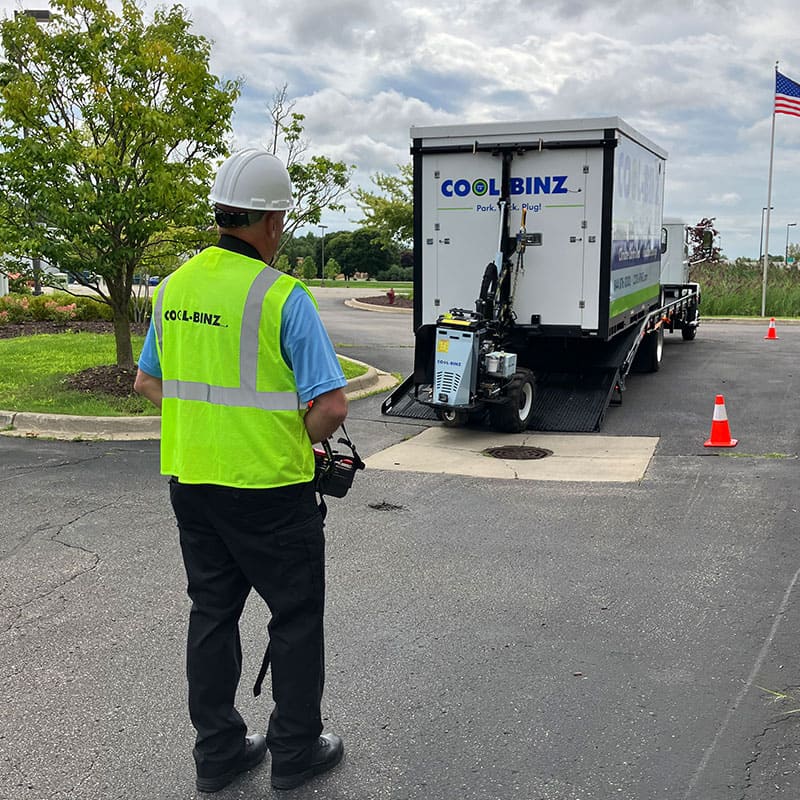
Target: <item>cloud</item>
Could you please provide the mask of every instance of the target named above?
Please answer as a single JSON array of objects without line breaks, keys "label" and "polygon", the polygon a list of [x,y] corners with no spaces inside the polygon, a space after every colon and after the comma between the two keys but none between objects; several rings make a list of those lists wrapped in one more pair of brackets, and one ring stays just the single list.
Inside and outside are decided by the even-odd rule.
[{"label": "cloud", "polygon": [[[715,216],[731,229],[723,232],[729,254],[732,242],[743,251],[758,252],[761,207],[766,203],[775,60],[781,58],[781,71],[800,82],[800,60],[796,48],[797,15],[794,0],[774,0],[767,6],[755,0],[676,0],[667,7],[645,0],[555,0],[544,7],[517,0],[485,0],[479,4],[458,0],[442,0],[434,5],[413,0],[314,0],[291,4],[269,0],[184,0],[197,32],[213,41],[211,69],[222,78],[242,77],[245,83],[234,121],[235,144],[263,142],[271,135],[267,110],[275,90],[286,84],[299,112],[305,114],[305,132],[313,151],[356,165],[354,184],[367,187],[375,171],[390,172],[409,159],[410,125],[619,116],[669,152],[665,198],[668,212],[692,218]],[[793,190],[800,180],[800,120],[782,116],[776,120],[773,201],[777,226],[800,216]],[[13,14],[15,0],[0,0],[0,10]],[[353,226],[348,216],[323,222]]]}]

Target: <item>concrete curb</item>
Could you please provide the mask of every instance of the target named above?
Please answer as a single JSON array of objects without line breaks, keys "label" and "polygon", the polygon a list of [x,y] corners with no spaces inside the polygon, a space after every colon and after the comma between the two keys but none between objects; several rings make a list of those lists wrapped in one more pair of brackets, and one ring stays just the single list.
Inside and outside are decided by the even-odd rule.
[{"label": "concrete curb", "polygon": [[387,313],[404,313],[409,314],[413,313],[413,308],[407,308],[382,306],[361,302],[355,298],[352,298],[344,301],[345,305],[352,308],[363,310]]},{"label": "concrete curb", "polygon": [[[159,416],[136,417],[88,417],[28,412],[0,411],[0,435],[19,437],[42,438],[70,441],[81,440],[104,440],[121,441],[152,440],[160,438],[161,420]],[[395,386],[398,382],[395,376],[353,359],[348,360],[366,367],[366,373],[349,380],[345,389],[348,399],[352,401],[374,393],[385,391]]]},{"label": "concrete curb", "polygon": [[[742,318],[732,317],[704,317],[701,315],[700,322],[701,326],[704,324],[728,323],[750,325],[756,325],[768,327],[771,317]],[[800,325],[800,319],[775,317],[776,326],[785,325]]]}]

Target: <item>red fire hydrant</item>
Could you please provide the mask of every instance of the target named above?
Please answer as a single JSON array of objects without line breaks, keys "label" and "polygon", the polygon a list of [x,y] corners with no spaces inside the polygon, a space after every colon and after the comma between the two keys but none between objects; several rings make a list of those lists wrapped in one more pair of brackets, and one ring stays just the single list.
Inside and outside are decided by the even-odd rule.
[{"label": "red fire hydrant", "polygon": [[395,292],[393,288],[390,288],[386,295],[388,299],[389,304],[394,304],[395,300]]}]

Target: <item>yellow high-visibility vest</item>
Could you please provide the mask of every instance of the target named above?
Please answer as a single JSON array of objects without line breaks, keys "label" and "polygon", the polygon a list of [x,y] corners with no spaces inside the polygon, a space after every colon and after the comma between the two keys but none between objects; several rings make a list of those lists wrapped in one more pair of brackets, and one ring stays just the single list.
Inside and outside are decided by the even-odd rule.
[{"label": "yellow high-visibility vest", "polygon": [[153,297],[153,317],[163,385],[161,452],[161,472],[190,484],[212,484],[244,488],[269,488],[310,481],[314,474],[314,455],[304,423],[305,407],[301,408],[294,375],[282,356],[280,343],[282,309],[293,288],[305,285],[255,259],[218,247],[209,247],[185,263],[158,286]]}]

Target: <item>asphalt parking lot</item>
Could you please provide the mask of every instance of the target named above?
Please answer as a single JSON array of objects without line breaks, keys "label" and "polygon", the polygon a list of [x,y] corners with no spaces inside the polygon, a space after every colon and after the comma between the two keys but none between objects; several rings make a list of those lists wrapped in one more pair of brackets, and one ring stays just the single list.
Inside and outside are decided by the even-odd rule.
[{"label": "asphalt parking lot", "polygon": [[[603,435],[658,438],[640,481],[528,480],[367,468],[346,499],[329,501],[326,726],[344,737],[348,752],[345,766],[289,796],[345,800],[517,800],[763,800],[800,797],[800,715],[787,715],[792,702],[773,702],[765,689],[782,692],[800,686],[798,576],[800,565],[799,391],[800,326],[780,327],[778,342],[765,342],[759,326],[718,322],[702,326],[695,343],[668,338],[661,372],[631,379],[621,407],[609,410]],[[183,671],[183,648],[188,599],[165,482],[158,473],[157,442],[70,442],[0,437],[0,670],[4,708],[0,725],[0,797],[16,800],[178,799],[195,797]],[[320,304],[338,351],[395,372],[411,361],[409,320],[345,309],[333,298]],[[368,458],[425,430],[430,423],[381,417],[379,395],[352,403],[347,430]],[[265,617],[259,600],[250,598],[243,622],[244,671],[239,706],[252,729],[263,729],[270,709],[267,690],[256,700],[249,691],[263,653]],[[716,394],[723,392],[737,449],[721,452],[705,448]],[[216,795],[219,799],[273,797],[265,765]]]}]

